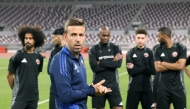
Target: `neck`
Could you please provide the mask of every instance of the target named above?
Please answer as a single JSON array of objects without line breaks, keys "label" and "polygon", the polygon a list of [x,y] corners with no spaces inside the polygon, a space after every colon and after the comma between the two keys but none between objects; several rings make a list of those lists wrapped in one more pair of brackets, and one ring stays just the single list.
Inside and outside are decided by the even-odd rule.
[{"label": "neck", "polygon": [[34,47],[33,47],[30,49],[26,49],[26,47],[24,47],[25,51],[28,53],[34,53]]},{"label": "neck", "polygon": [[78,59],[79,55],[79,53],[70,52]]},{"label": "neck", "polygon": [[173,41],[171,40],[167,40],[166,42],[166,46],[167,48],[171,48],[173,45]]},{"label": "neck", "polygon": [[144,46],[138,46],[137,44],[137,48],[142,49],[146,46],[142,45]]}]

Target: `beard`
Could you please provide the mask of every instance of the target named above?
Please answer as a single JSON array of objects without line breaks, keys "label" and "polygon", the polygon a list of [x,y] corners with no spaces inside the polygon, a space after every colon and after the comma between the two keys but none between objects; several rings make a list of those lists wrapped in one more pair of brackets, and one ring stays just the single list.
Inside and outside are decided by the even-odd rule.
[{"label": "beard", "polygon": [[73,51],[75,54],[79,54],[80,53],[82,49],[80,48],[78,49],[73,49]]},{"label": "beard", "polygon": [[162,45],[166,44],[166,41],[163,39],[158,42]]},{"label": "beard", "polygon": [[35,45],[32,45],[28,43],[24,45],[26,46],[24,47],[28,50],[32,50],[30,49]]}]

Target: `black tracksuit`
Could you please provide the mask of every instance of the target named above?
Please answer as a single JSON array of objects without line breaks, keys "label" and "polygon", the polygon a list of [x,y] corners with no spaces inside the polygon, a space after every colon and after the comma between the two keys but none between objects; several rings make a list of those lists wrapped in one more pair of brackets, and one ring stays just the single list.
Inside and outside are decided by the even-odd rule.
[{"label": "black tracksuit", "polygon": [[129,63],[135,64],[133,68],[128,68],[127,66],[127,69],[129,76],[128,94],[127,98],[126,107],[128,109],[137,109],[139,101],[141,101],[142,107],[144,109],[151,109],[151,106],[153,102],[152,93],[152,84],[151,75],[154,75],[156,71],[155,70],[154,64],[153,55],[152,51],[148,48],[147,47],[140,49],[137,47],[133,47],[135,48],[130,49],[127,54],[126,57],[126,66],[128,62]]},{"label": "black tracksuit", "polygon": [[[115,55],[119,53],[122,54],[121,51],[120,47],[117,45],[112,43],[104,44],[100,44],[100,43],[93,46],[92,47],[89,52],[89,63],[92,70],[94,74],[93,81],[94,85],[95,84],[104,79],[106,80],[104,84],[103,85],[112,89],[112,92],[100,97],[92,97],[92,107],[95,108],[100,108],[104,107],[105,103],[105,99],[108,99],[110,103],[110,106],[122,107],[123,105],[119,89],[119,79],[118,72],[117,68],[121,67],[122,61],[122,59],[121,59],[117,61],[113,61]],[[99,65],[97,64],[98,60],[100,62]]]},{"label": "black tracksuit", "polygon": [[[157,97],[157,109],[168,109],[169,106],[172,101],[173,104],[175,109],[185,109],[186,107],[186,97],[184,81],[183,72],[182,70],[168,70],[160,73],[159,81],[159,85]],[[173,43],[172,47],[171,48],[167,48],[165,44],[163,45],[157,45],[155,48],[155,61],[166,62],[171,63],[175,63],[180,59],[186,59],[186,56],[187,50],[185,46],[179,43]]]}]

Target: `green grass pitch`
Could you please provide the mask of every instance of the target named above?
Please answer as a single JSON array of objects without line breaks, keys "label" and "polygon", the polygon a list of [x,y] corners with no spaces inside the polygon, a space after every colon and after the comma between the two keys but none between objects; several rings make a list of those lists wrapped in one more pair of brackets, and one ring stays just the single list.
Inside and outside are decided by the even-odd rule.
[{"label": "green grass pitch", "polygon": [[[0,58],[0,109],[10,109],[11,101],[12,91],[9,86],[6,78],[8,62],[9,59],[7,58]],[[38,81],[39,79],[39,103],[42,103],[38,105],[38,109],[48,109],[48,102],[44,100],[48,100],[49,96],[49,92],[50,80],[49,76],[47,74],[47,65],[48,59],[45,59],[44,62],[43,71],[39,76]],[[126,98],[127,94],[128,80],[128,75],[126,71],[125,64],[125,58],[121,67],[120,69],[119,67],[120,80],[119,78],[120,82],[121,93],[123,101],[124,107],[125,107]],[[186,89],[187,95],[187,109],[190,108],[190,95],[187,93],[190,92],[190,88],[189,83],[190,85],[190,79],[186,76],[188,75],[184,74],[185,80]],[[88,84],[91,84],[92,80],[92,72],[89,65],[88,60],[85,60],[85,63],[87,71],[87,78]],[[91,109],[91,97],[88,98],[88,104],[87,102],[88,109]],[[106,105],[105,109],[109,109],[109,106],[107,102]],[[142,109],[140,103],[138,109]]]}]

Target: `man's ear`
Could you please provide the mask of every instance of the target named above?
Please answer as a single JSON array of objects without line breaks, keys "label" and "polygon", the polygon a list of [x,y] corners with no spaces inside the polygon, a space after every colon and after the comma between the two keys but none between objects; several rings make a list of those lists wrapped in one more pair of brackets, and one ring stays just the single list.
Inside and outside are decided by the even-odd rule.
[{"label": "man's ear", "polygon": [[169,37],[167,35],[163,35],[163,38],[166,39]]},{"label": "man's ear", "polygon": [[98,33],[98,37],[100,38],[100,33]]},{"label": "man's ear", "polygon": [[63,35],[63,39],[66,40],[67,36],[65,32]]}]

